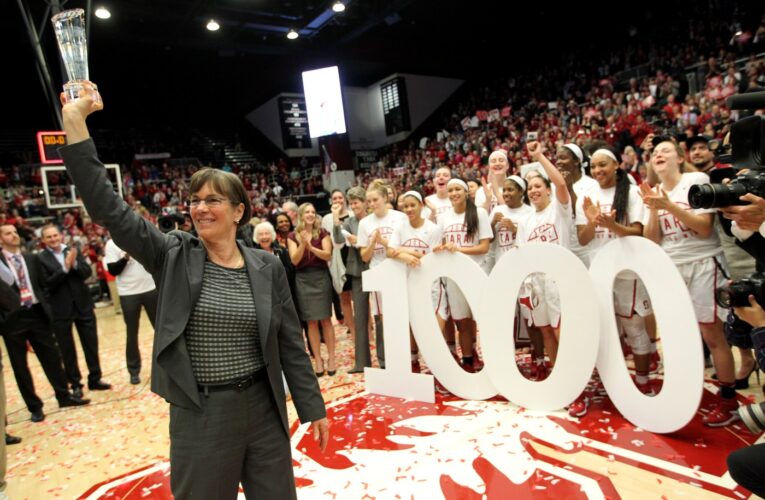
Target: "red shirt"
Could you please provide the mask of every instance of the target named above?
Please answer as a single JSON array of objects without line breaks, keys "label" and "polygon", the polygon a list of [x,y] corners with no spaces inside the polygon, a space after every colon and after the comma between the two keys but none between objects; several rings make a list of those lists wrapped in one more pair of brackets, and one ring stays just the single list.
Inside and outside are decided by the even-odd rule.
[{"label": "red shirt", "polygon": [[[298,270],[302,270],[311,268],[324,269],[328,269],[327,261],[321,259],[308,249],[306,248],[302,258],[295,267]],[[316,248],[322,249],[322,240],[330,234],[323,229],[320,229],[318,237],[311,240],[311,245]],[[297,244],[297,238],[295,232],[291,232],[288,237],[291,240]]]}]

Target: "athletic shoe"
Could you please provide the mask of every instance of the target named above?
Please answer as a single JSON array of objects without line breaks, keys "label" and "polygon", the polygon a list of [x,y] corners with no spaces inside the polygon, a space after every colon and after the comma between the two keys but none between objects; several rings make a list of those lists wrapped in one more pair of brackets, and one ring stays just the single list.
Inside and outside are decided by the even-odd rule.
[{"label": "athletic shoe", "polygon": [[739,406],[737,400],[734,398],[723,398],[718,396],[717,402],[703,419],[703,423],[710,427],[723,427],[741,419],[737,411]]},{"label": "athletic shoe", "polygon": [[577,418],[583,417],[587,414],[589,406],[590,398],[584,395],[584,393],[578,397],[577,400],[568,407],[568,412],[569,416]]},{"label": "athletic shoe", "polygon": [[444,396],[446,396],[451,395],[450,391],[443,386],[436,378],[435,381],[435,388],[438,393]]},{"label": "athletic shoe", "polygon": [[484,366],[484,364],[480,357],[479,357],[477,353],[474,353],[473,366],[474,372],[479,372]]},{"label": "athletic shoe", "polygon": [[542,381],[549,377],[550,371],[546,363],[537,364],[535,361],[531,366],[530,379],[536,381]]}]

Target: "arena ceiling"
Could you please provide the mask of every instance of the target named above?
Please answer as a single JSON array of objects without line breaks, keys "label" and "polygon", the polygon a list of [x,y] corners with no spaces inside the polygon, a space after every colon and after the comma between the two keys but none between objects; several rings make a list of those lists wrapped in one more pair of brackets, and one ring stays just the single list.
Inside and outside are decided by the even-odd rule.
[{"label": "arena ceiling", "polygon": [[[338,63],[344,85],[367,85],[395,71],[471,79],[511,74],[519,68],[541,66],[561,52],[590,50],[629,43],[630,38],[655,36],[654,29],[662,23],[675,22],[688,4],[675,0],[642,2],[631,15],[614,15],[614,3],[573,3],[563,6],[540,2],[469,2],[454,0],[344,0],[346,11],[337,15],[330,9],[335,0],[93,0],[92,6],[107,5],[113,16],[107,21],[92,18],[90,37],[90,77],[99,83],[111,112],[98,119],[111,126],[122,124],[201,123],[235,120],[280,91],[301,91],[300,71]],[[43,46],[57,88],[63,81],[51,30],[44,18],[48,0],[14,0],[5,3],[0,23],[3,36],[10,36],[10,74],[19,76],[18,85],[29,110],[19,114],[15,123],[37,127],[52,125],[51,113],[36,72],[34,54],[23,23],[20,6],[29,10],[38,28],[44,25]],[[218,32],[209,32],[204,25],[213,18],[222,26]],[[86,0],[68,0],[63,8],[85,7]],[[297,40],[288,40],[285,35],[290,28],[302,34]]]}]

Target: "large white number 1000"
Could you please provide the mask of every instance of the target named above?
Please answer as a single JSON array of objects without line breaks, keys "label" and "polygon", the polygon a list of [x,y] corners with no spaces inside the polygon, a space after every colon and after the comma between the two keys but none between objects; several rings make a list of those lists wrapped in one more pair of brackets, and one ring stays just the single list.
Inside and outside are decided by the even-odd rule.
[{"label": "large white number 1000", "polygon": [[[469,258],[460,254],[433,254],[423,258],[421,267],[408,273],[401,263],[390,260],[364,273],[364,290],[382,292],[386,369],[365,369],[366,387],[369,392],[430,402],[434,401],[433,375],[411,374],[409,358],[409,326],[410,322],[421,353],[433,373],[446,388],[459,397],[478,400],[490,398],[498,393],[515,403],[532,410],[551,410],[561,408],[575,399],[584,388],[595,365],[614,404],[632,424],[653,432],[672,432],[686,425],[695,413],[701,398],[703,385],[703,360],[700,335],[686,287],[673,263],[658,246],[642,238],[622,238],[611,242],[600,250],[589,271],[571,252],[555,245],[534,244],[509,252],[499,260],[489,277]],[[640,276],[651,296],[662,338],[665,372],[662,389],[656,397],[649,397],[640,393],[632,382],[622,356],[612,298],[614,277],[624,269],[633,270]],[[559,350],[556,365],[550,377],[542,382],[531,382],[521,374],[515,361],[515,346],[511,328],[518,292],[525,277],[532,272],[544,272],[555,280],[560,296],[562,321]],[[430,297],[431,283],[440,277],[448,277],[458,284],[469,304],[479,327],[485,369],[478,373],[467,373],[455,363],[439,331]]]}]

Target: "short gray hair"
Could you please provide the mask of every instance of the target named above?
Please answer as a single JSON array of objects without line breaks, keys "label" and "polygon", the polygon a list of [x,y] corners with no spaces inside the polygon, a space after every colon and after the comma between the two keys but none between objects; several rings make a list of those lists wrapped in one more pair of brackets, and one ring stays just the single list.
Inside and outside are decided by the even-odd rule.
[{"label": "short gray hair", "polygon": [[366,201],[366,192],[363,187],[358,186],[354,186],[356,187],[352,187],[348,190],[346,195],[349,200],[355,199],[363,202]]},{"label": "short gray hair", "polygon": [[254,227],[253,234],[253,241],[257,243],[257,235],[259,230],[263,228],[267,228],[272,236],[272,240],[275,241],[276,239],[276,233],[274,228],[272,224],[268,221],[264,221],[259,223]]}]

